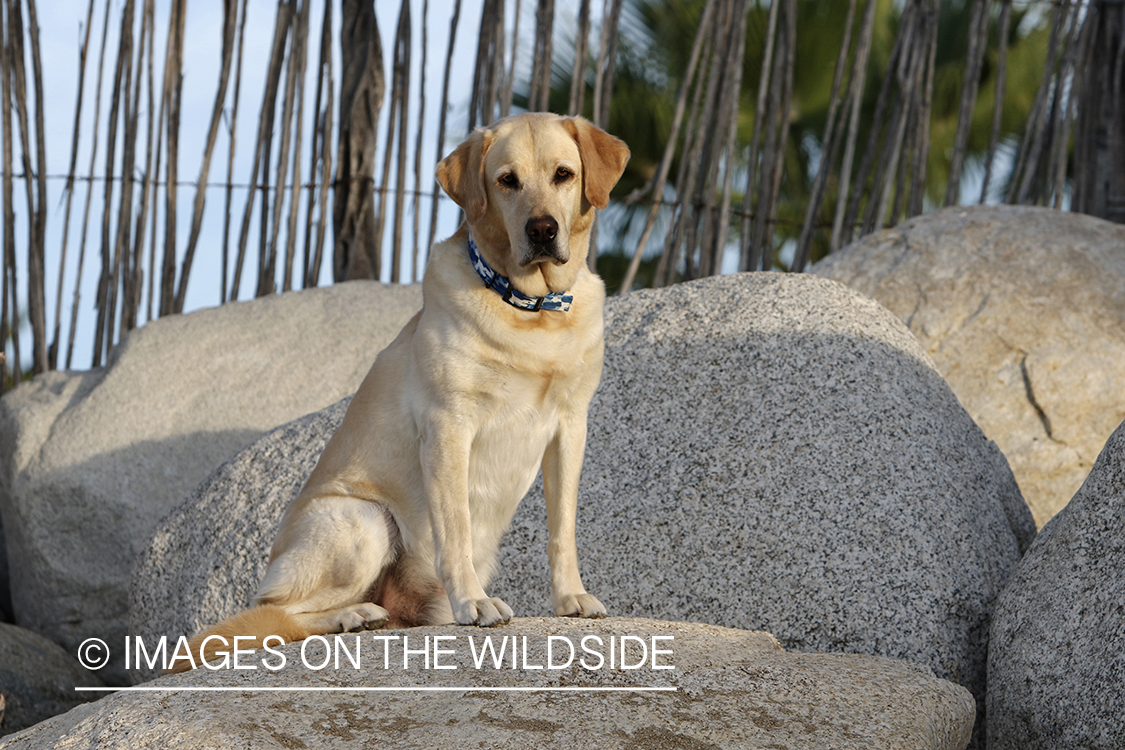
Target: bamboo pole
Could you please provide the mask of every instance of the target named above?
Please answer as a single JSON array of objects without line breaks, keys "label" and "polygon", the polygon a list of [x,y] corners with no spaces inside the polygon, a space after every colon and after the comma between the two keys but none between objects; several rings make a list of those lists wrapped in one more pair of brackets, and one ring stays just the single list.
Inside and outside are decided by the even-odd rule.
[{"label": "bamboo pole", "polygon": [[[711,30],[711,16],[715,8],[716,0],[708,0],[703,10],[696,32],[686,72],[679,88],[671,129],[659,167],[652,185],[652,202],[642,232],[618,293],[622,295],[627,294],[631,289],[646,246],[654,227],[674,155],[686,106],[688,93],[695,77],[705,37]],[[630,196],[631,201],[640,196]],[[662,253],[661,262],[666,257]]]},{"label": "bamboo pole", "polygon": [[772,264],[772,240],[777,214],[777,205],[790,132],[789,115],[792,100],[797,36],[796,18],[797,12],[796,0],[789,0],[785,7],[787,27],[783,86],[778,113],[779,145],[777,146],[772,178],[769,188],[769,201],[763,214],[764,221],[759,221],[758,230],[761,234],[761,240],[757,244],[762,250],[762,270],[768,270]]},{"label": "bamboo pole", "polygon": [[[444,154],[445,148],[444,142],[446,130],[447,116],[449,109],[449,91],[450,77],[461,5],[461,0],[455,0],[453,12],[450,22],[449,44],[447,49],[443,77],[436,153],[439,159]],[[432,247],[436,238],[437,220],[439,205],[440,188],[434,180],[432,191],[430,226],[427,247]]]},{"label": "bamboo pole", "polygon": [[423,179],[422,174],[422,135],[424,128],[426,99],[425,95],[426,85],[426,69],[428,61],[427,46],[428,0],[423,0],[421,35],[422,42],[420,72],[419,91],[418,130],[414,147],[414,183],[412,239],[413,245],[411,271],[411,281],[417,283],[421,277],[419,248],[420,218]]},{"label": "bamboo pole", "polygon": [[902,153],[906,127],[913,104],[913,99],[922,59],[921,49],[928,49],[928,20],[921,7],[922,0],[918,0],[914,21],[909,30],[904,52],[897,67],[898,96],[884,143],[875,176],[865,224],[865,234],[875,231],[884,226],[894,180]]},{"label": "bamboo pole", "polygon": [[899,30],[889,57],[871,122],[866,148],[855,179],[855,186],[849,196],[846,213],[841,220],[838,214],[839,229],[834,229],[833,246],[850,243],[854,237],[858,222],[860,204],[867,191],[867,183],[875,163],[875,158],[883,151],[878,148],[880,136],[883,132],[887,106],[891,99],[892,87],[896,78],[896,69],[900,66],[908,30],[913,26],[916,7],[914,3],[908,3],[900,21]]},{"label": "bamboo pole", "polygon": [[[319,111],[320,99],[319,95],[320,81],[327,77],[327,95],[324,110],[319,116],[320,160],[321,169],[320,176],[319,205],[316,246],[310,269],[306,273],[305,287],[316,286],[319,279],[322,261],[327,217],[327,196],[331,181],[332,158],[331,154],[333,121],[334,89],[331,41],[331,3],[326,3],[324,20],[322,26],[320,72],[318,78],[318,94],[316,107]],[[310,191],[310,216],[312,195]]]},{"label": "bamboo pole", "polygon": [[[392,142],[392,134],[396,136],[397,144],[394,207],[391,248],[392,252],[391,283],[402,283],[402,238],[405,191],[407,130],[409,113],[412,23],[410,11],[410,0],[403,0],[400,12],[399,32],[395,47],[395,81],[392,93],[392,100],[397,99],[397,105],[391,110],[398,113],[398,123],[394,133],[389,128],[386,153],[389,161]],[[384,189],[380,206],[387,200],[387,169],[384,173]]]},{"label": "bamboo pole", "polygon": [[288,292],[292,287],[293,268],[296,252],[297,225],[299,210],[299,201],[302,176],[300,165],[302,153],[304,112],[304,90],[307,54],[309,15],[309,0],[303,0],[296,30],[297,56],[298,71],[297,76],[297,98],[295,112],[294,152],[289,193],[289,216],[286,241],[286,253],[282,289]]},{"label": "bamboo pole", "polygon": [[740,236],[740,271],[757,270],[758,261],[752,253],[753,214],[752,210],[759,155],[759,142],[766,119],[765,112],[772,75],[776,30],[781,2],[771,2],[767,19],[766,46],[763,55],[754,114],[754,123],[751,136],[746,187],[744,192]]},{"label": "bamboo pole", "polygon": [[125,17],[132,8],[132,3],[127,1],[125,13],[123,12],[107,129],[107,140],[104,191],[104,205],[102,211],[102,226],[100,252],[101,265],[95,303],[97,311],[93,357],[93,367],[99,367],[110,344],[106,339],[112,313],[108,306],[111,300],[111,290],[115,282],[113,257],[110,248],[110,240],[113,198],[116,184],[115,178],[117,134],[120,106],[121,82],[126,55],[124,49],[129,35],[125,26]]},{"label": "bamboo pole", "polygon": [[581,0],[577,20],[577,27],[568,109],[568,114],[573,116],[582,114],[585,95],[585,74],[587,66],[588,42],[590,27],[590,0]]},{"label": "bamboo pole", "polygon": [[182,314],[188,282],[201,229],[211,162],[222,116],[230,75],[234,48],[238,6],[237,0],[224,0],[224,10],[220,74],[209,127],[193,203],[192,220],[188,241],[181,267],[179,282],[174,299],[173,312]]},{"label": "bamboo pole", "polygon": [[834,160],[834,145],[837,139],[837,119],[843,96],[841,85],[848,55],[850,49],[856,10],[856,0],[850,0],[844,28],[844,34],[835,67],[824,134],[822,141],[821,159],[813,185],[797,245],[792,270],[796,272],[803,271],[809,259],[812,239],[813,224],[821,209],[831,167]]},{"label": "bamboo pole", "polygon": [[[163,161],[166,112],[168,103],[164,82],[162,79],[160,103],[156,125],[156,146],[154,150],[155,165],[153,169],[152,222],[149,236],[148,279],[147,288],[146,321],[153,321],[158,315],[159,309],[155,284],[157,277],[158,220],[160,208],[159,192],[161,168]],[[154,48],[154,38],[155,32],[153,28],[150,40]],[[165,79],[167,71],[167,62],[165,68]]]},{"label": "bamboo pole", "polygon": [[[918,118],[914,149],[915,158],[912,172],[913,179],[907,215],[911,217],[921,214],[924,207],[925,184],[930,144],[930,125],[935,74],[938,28],[937,20],[940,9],[940,0],[931,0],[935,20],[931,27],[928,55],[925,64],[925,79],[923,83],[921,109]],[[983,43],[987,46],[987,33]]]},{"label": "bamboo pole", "polygon": [[30,254],[28,266],[28,295],[29,315],[33,336],[33,373],[38,374],[50,369],[48,354],[48,341],[46,321],[45,282],[46,216],[47,208],[47,171],[44,114],[42,67],[39,40],[39,27],[35,0],[26,0],[28,9],[28,33],[30,42],[35,104],[36,164],[35,176],[37,189],[36,211],[34,216],[36,242]]},{"label": "bamboo pole", "polygon": [[322,21],[319,55],[317,67],[317,83],[314,95],[313,113],[314,123],[310,153],[310,181],[307,187],[307,199],[304,253],[302,265],[301,284],[304,289],[315,285],[312,268],[314,262],[312,234],[316,203],[317,185],[319,176],[317,167],[323,150],[320,146],[321,140],[325,137],[322,107],[326,61],[326,56],[330,55],[331,38],[330,34],[332,2],[326,2],[324,6],[324,14]]},{"label": "bamboo pole", "polygon": [[737,143],[737,128],[741,102],[742,77],[745,54],[745,44],[750,6],[748,0],[736,0],[734,12],[735,22],[732,26],[733,42],[731,55],[727,62],[728,67],[725,74],[727,98],[727,125],[726,141],[723,146],[724,162],[724,178],[717,218],[717,226],[715,233],[713,266],[720,273],[731,221],[731,207]]},{"label": "bamboo pole", "polygon": [[704,128],[703,162],[707,164],[707,169],[700,173],[699,198],[698,222],[702,224],[702,237],[699,243],[700,271],[703,276],[719,273],[718,248],[723,244],[717,236],[716,198],[720,199],[715,190],[723,160],[723,148],[726,140],[722,135],[722,125],[729,120],[732,95],[737,98],[739,90],[731,84],[731,64],[738,46],[736,16],[740,0],[724,0],[720,26],[716,30],[719,42],[716,46],[717,54],[711,67],[711,79],[716,84],[713,93],[711,114],[707,119]]},{"label": "bamboo pole", "polygon": [[849,92],[850,108],[849,122],[844,154],[840,169],[837,192],[837,202],[829,244],[830,252],[838,251],[843,233],[844,217],[849,191],[853,161],[858,134],[858,129],[866,80],[866,71],[873,35],[874,19],[878,0],[868,0],[860,33],[860,40]]},{"label": "bamboo pole", "polygon": [[[11,114],[12,92],[12,52],[10,38],[14,33],[22,33],[22,29],[13,32],[8,3],[0,3],[0,38],[4,44],[0,56],[0,87],[3,99],[0,115],[3,137],[3,177],[4,253],[2,274],[3,308],[0,320],[0,351],[5,350],[10,337],[13,348],[12,369],[13,387],[20,383],[22,362],[19,345],[18,289],[16,279],[15,227],[12,142],[13,130]],[[0,394],[8,389],[7,365],[5,361],[0,370]]]},{"label": "bamboo pole", "polygon": [[[56,369],[58,364],[58,353],[61,335],[62,305],[70,224],[76,168],[81,127],[80,128],[88,47],[93,23],[94,0],[89,1],[84,30],[84,35],[79,47],[79,65],[77,90],[71,148],[65,188],[66,201],[62,239],[60,245],[59,273],[56,292],[55,323],[53,335],[48,353],[50,369]],[[4,378],[0,372],[0,382]]]},{"label": "bamboo pole", "polygon": [[[280,149],[277,164],[273,206],[270,212],[269,237],[264,255],[260,258],[258,296],[273,294],[276,290],[276,279],[281,221],[285,198],[293,131],[292,122],[296,104],[296,89],[300,56],[298,35],[299,11],[296,0],[290,0],[288,18],[289,53],[285,61],[286,73],[286,83],[282,103]],[[272,128],[266,137],[272,138]],[[266,170],[270,166],[267,157]]]},{"label": "bamboo pole", "polygon": [[[237,118],[239,109],[242,72],[244,34],[248,0],[243,0],[238,28],[237,59],[235,66],[233,100],[228,125],[229,141],[223,217],[223,234],[221,254],[221,269],[220,304],[234,298],[236,294],[228,295],[228,276],[230,268],[229,248],[231,209],[233,186],[233,172],[236,147]],[[327,1],[326,8],[330,8],[332,3]],[[252,195],[252,185],[248,194]]]},{"label": "bamboo pole", "polygon": [[516,66],[518,61],[519,53],[521,12],[523,4],[522,0],[514,0],[515,9],[512,36],[507,70],[503,75],[503,82],[500,93],[500,118],[509,116],[512,102]]},{"label": "bamboo pole", "polygon": [[1006,81],[1008,38],[1010,30],[1011,8],[1012,0],[1002,0],[1000,14],[998,21],[998,55],[995,79],[993,112],[988,152],[985,161],[985,170],[983,178],[979,203],[984,204],[986,200],[991,181],[993,165],[998,146],[1003,106],[1006,90]]},{"label": "bamboo pole", "polygon": [[173,0],[172,22],[169,28],[169,42],[168,67],[165,78],[167,89],[167,153],[165,201],[165,227],[163,261],[161,279],[160,312],[161,317],[174,312],[174,289],[176,258],[177,197],[179,129],[182,94],[183,45],[186,8],[186,0]]},{"label": "bamboo pole", "polygon": [[373,179],[379,115],[384,92],[384,77],[381,44],[372,0],[344,0],[341,29],[342,71],[338,152],[335,186],[333,224],[335,233],[334,276],[336,281],[358,278],[379,278],[381,270],[381,252],[373,229],[374,219]]},{"label": "bamboo pole", "polygon": [[1027,120],[1016,163],[1011,174],[1008,194],[1005,203],[1023,203],[1030,188],[1038,158],[1045,122],[1044,112],[1046,107],[1056,62],[1056,56],[1059,36],[1069,14],[1070,0],[1062,0],[1061,5],[1054,5],[1052,12],[1053,18],[1051,31],[1048,43],[1048,50],[1041,82]]},{"label": "bamboo pole", "polygon": [[[134,235],[132,286],[132,298],[127,306],[131,311],[130,318],[124,322],[127,329],[135,328],[138,324],[144,278],[143,265],[145,230],[147,226],[150,199],[154,192],[154,176],[152,172],[154,155],[153,150],[154,123],[152,115],[154,108],[154,0],[145,0],[144,17],[142,27],[141,53],[138,58],[138,70],[143,57],[147,39],[147,83],[148,114],[147,122],[145,167],[140,208],[136,223]],[[139,88],[141,76],[136,79],[138,85],[136,99],[139,103]]]},{"label": "bamboo pole", "polygon": [[[1067,165],[1070,148],[1070,133],[1076,116],[1081,77],[1079,68],[1086,59],[1091,42],[1092,32],[1096,24],[1089,13],[1077,32],[1078,38],[1074,54],[1070,56],[1066,66],[1070,73],[1070,93],[1065,104],[1065,112],[1062,117],[1061,132],[1056,140],[1053,158],[1055,165],[1052,184],[1045,193],[1045,198],[1054,194],[1052,207],[1056,210],[1061,210],[1065,194]],[[1079,25],[1076,18],[1075,26]]]},{"label": "bamboo pole", "polygon": [[[105,338],[110,346],[120,339],[120,333],[126,329],[133,297],[132,241],[133,215],[133,177],[136,166],[137,116],[140,109],[142,66],[144,58],[144,16],[142,12],[141,43],[137,45],[136,81],[133,77],[133,63],[132,52],[125,66],[125,108],[122,114],[125,124],[124,153],[122,159],[122,197],[119,204],[117,222],[117,240],[114,246],[114,276],[116,281],[109,297],[109,327]],[[135,3],[129,0],[127,14],[129,48],[133,48],[133,34]],[[117,316],[118,297],[120,295],[120,317]]]},{"label": "bamboo pole", "polygon": [[[669,239],[665,251],[670,257],[665,269],[670,284],[682,251],[685,264],[683,278],[688,281],[695,277],[694,259],[688,236],[688,226],[692,211],[691,191],[694,185],[698,162],[697,144],[700,140],[696,125],[701,121],[704,104],[704,92],[707,88],[703,83],[707,75],[706,65],[702,65],[698,73],[688,123],[686,128],[675,192],[678,199],[673,232],[669,232]],[[708,60],[715,42],[714,19],[706,37],[702,60]]]},{"label": "bamboo pole", "polygon": [[[242,271],[244,266],[249,230],[256,190],[262,194],[262,215],[268,218],[268,179],[269,163],[267,147],[269,142],[281,66],[287,33],[289,6],[288,0],[279,0],[277,10],[266,85],[259,117],[259,124],[255,146],[255,153],[249,183],[250,187],[244,208],[234,269],[230,300],[236,300],[240,291]],[[266,232],[262,231],[262,242],[266,240]]]},{"label": "bamboo pole", "polygon": [[478,43],[474,80],[470,104],[469,131],[478,126],[487,126],[493,122],[500,91],[498,80],[502,75],[503,57],[504,0],[484,0]]},{"label": "bamboo pole", "polygon": [[[259,246],[256,297],[268,296],[275,292],[276,246],[279,227],[281,205],[277,200],[284,197],[284,186],[289,145],[291,105],[291,75],[292,65],[287,62],[286,43],[292,51],[292,26],[298,0],[288,0],[284,11],[279,10],[279,14],[284,16],[281,31],[281,44],[273,50],[279,55],[271,64],[270,78],[271,82],[269,104],[261,113],[264,127],[259,134],[264,140],[261,170],[262,183],[259,222]],[[285,93],[283,99],[282,132],[272,212],[270,205],[270,179],[274,141],[273,132],[276,113],[276,100],[280,86],[281,68],[284,63],[287,69]]]},{"label": "bamboo pole", "polygon": [[87,189],[80,240],[79,254],[68,338],[66,368],[71,369],[77,326],[77,318],[79,307],[90,211],[93,193],[93,178],[98,152],[98,123],[100,119],[101,94],[110,15],[110,4],[106,2],[106,9],[104,17],[98,68],[93,122],[91,154],[87,174]]},{"label": "bamboo pole", "polygon": [[25,26],[19,0],[8,0],[9,22],[8,26],[13,90],[20,133],[21,149],[28,210],[28,315],[32,330],[32,373],[37,374],[47,370],[47,353],[44,290],[44,246],[46,199],[45,148],[43,133],[41,65],[39,61],[38,32],[34,3],[29,0],[29,20],[28,31],[31,47],[35,104],[35,147],[36,163],[32,164],[31,127],[28,116],[26,74],[24,64],[23,30]]},{"label": "bamboo pole", "polygon": [[964,68],[959,113],[950,166],[950,173],[945,198],[945,206],[951,206],[958,202],[961,172],[969,137],[973,110],[979,86],[982,63],[987,44],[989,17],[987,0],[973,0],[970,23],[967,55]]},{"label": "bamboo pole", "polygon": [[[552,56],[552,39],[554,16],[554,0],[539,0],[536,13],[536,27],[533,56],[533,64],[530,84],[529,103],[529,111],[547,111],[549,107],[551,62]],[[517,27],[515,36],[519,36]]]},{"label": "bamboo pole", "polygon": [[595,77],[593,120],[594,124],[604,129],[608,127],[610,103],[612,96],[612,85],[616,64],[616,52],[619,35],[618,31],[622,8],[622,0],[605,0],[605,9],[603,15],[601,39]]}]

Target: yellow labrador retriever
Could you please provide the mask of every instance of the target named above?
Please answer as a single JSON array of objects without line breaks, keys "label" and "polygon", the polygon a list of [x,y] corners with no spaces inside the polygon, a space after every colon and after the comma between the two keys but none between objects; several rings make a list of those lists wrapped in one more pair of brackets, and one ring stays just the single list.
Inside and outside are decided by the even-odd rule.
[{"label": "yellow labrador retriever", "polygon": [[[466,221],[451,238],[434,246],[423,281],[424,306],[376,360],[304,488],[286,512],[253,607],[192,638],[193,658],[211,659],[234,636],[279,636],[289,642],[313,635],[370,628],[452,622],[493,627],[512,618],[510,606],[485,591],[494,570],[500,539],[541,466],[547,507],[553,607],[559,616],[601,617],[606,610],[580,580],[575,539],[577,492],[586,436],[587,409],[602,370],[604,285],[586,266],[594,208],[603,208],[630,155],[624,143],[582,119],[539,113],[510,117],[475,132],[437,167],[438,183],[465,212]],[[181,658],[172,672],[197,666]]]}]

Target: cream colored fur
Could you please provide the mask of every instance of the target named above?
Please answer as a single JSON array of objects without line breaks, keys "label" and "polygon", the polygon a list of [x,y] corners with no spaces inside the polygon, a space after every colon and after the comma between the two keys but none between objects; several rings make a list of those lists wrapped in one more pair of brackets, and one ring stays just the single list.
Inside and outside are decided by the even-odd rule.
[{"label": "cream colored fur", "polygon": [[[424,307],[376,360],[304,488],[284,516],[254,607],[192,638],[193,654],[208,635],[279,635],[287,641],[320,634],[394,625],[456,623],[494,627],[511,619],[512,609],[485,589],[493,574],[500,539],[541,467],[548,511],[552,599],[557,615],[601,617],[606,608],[582,586],[575,539],[577,492],[586,436],[586,412],[602,370],[604,285],[587,267],[588,244],[596,207],[603,208],[629,157],[626,145],[582,119],[527,113],[476,131],[438,166],[437,177],[444,190],[464,209],[468,221],[450,238],[433,246],[423,283]],[[468,260],[467,241],[470,230],[482,257],[526,295],[542,296],[549,291],[570,291],[575,299],[569,312],[516,310],[484,285]],[[558,231],[552,243],[535,242],[528,220],[554,218]],[[191,668],[184,660],[173,671]]]}]

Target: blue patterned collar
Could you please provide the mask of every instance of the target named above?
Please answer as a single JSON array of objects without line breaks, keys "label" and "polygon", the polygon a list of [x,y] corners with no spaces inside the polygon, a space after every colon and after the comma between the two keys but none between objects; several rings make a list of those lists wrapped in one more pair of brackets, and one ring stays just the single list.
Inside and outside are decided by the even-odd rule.
[{"label": "blue patterned collar", "polygon": [[468,237],[468,250],[471,263],[486,286],[501,295],[503,301],[514,307],[531,312],[546,311],[556,311],[565,312],[569,310],[574,296],[568,292],[551,292],[543,297],[533,297],[523,294],[512,285],[507,277],[500,274],[490,267],[480,254],[471,236]]}]

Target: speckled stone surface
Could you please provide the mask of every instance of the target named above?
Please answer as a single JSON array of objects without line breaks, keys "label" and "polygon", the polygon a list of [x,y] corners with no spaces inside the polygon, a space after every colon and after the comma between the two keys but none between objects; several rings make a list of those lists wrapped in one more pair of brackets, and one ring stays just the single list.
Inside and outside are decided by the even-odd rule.
[{"label": "speckled stone surface", "polygon": [[[615,618],[597,621],[519,618],[495,630],[449,626],[378,632],[382,636],[404,636],[409,649],[441,648],[434,661],[415,653],[404,670],[402,640],[375,642],[372,632],[340,636],[350,655],[315,671],[335,650],[335,642],[291,644],[279,650],[287,665],[276,673],[262,668],[261,652],[239,661],[257,670],[197,671],[161,678],[145,688],[222,687],[233,692],[118,693],[39,725],[0,744],[6,750],[86,749],[172,750],[332,747],[436,750],[482,746],[526,750],[584,747],[618,750],[802,748],[849,750],[962,750],[973,726],[974,701],[966,689],[935,678],[928,668],[871,656],[787,653],[768,634],[696,624]],[[498,641],[506,637],[518,643],[515,669],[505,660],[476,662],[486,637]],[[609,668],[608,644],[626,642],[626,665],[645,664],[635,669]],[[345,688],[334,692],[247,692],[236,688]],[[588,659],[558,670],[569,658],[567,642]],[[427,692],[369,690],[402,687],[441,689]],[[675,669],[654,669],[650,654],[653,643],[662,651],[654,664]],[[675,689],[666,692],[636,690],[655,687]],[[266,656],[270,664],[279,665],[279,656]],[[534,691],[488,688],[539,688]],[[616,688],[596,693],[588,688]],[[591,652],[603,655],[601,666]]]},{"label": "speckled stone surface", "polygon": [[[9,392],[0,402],[0,509],[8,550],[12,602],[18,625],[46,635],[72,653],[89,636],[119,641],[126,633],[130,565],[161,519],[222,462],[272,428],[326,406],[353,392],[369,368],[375,351],[388,344],[421,304],[420,287],[392,287],[373,282],[351,282],[326,289],[311,289],[162,318],[128,334],[114,350],[106,367],[86,372],[49,372]],[[112,683],[125,681],[124,667],[115,660],[98,673]]]},{"label": "speckled stone surface", "polygon": [[1068,505],[1043,528],[1000,598],[993,625],[989,658],[988,729],[990,750],[1052,750],[1059,748],[1107,750],[1125,747],[1125,423],[1112,434],[1084,484]]},{"label": "speckled stone surface", "polygon": [[0,695],[4,700],[4,710],[0,712],[0,736],[10,734],[64,712],[89,699],[89,695],[74,691],[75,686],[98,687],[104,685],[95,675],[82,668],[75,657],[42,636],[10,624],[0,623]]},{"label": "speckled stone surface", "polygon": [[817,264],[811,272],[843,282],[885,305],[908,325],[973,418],[1007,456],[1025,498],[1040,526],[1071,500],[1108,437],[1125,416],[1125,390],[1121,377],[1125,359],[1125,226],[1086,215],[1029,206],[954,207],[931,212],[851,244]]},{"label": "speckled stone surface", "polygon": [[[586,586],[616,615],[691,621],[771,631],[787,649],[871,654],[910,660],[970,689],[983,707],[988,626],[996,597],[1034,534],[1034,524],[1003,457],[974,424],[902,323],[878,304],[836,283],[808,276],[742,273],[609,300],[605,372],[591,407],[578,522],[579,558]],[[261,578],[275,526],[288,500],[296,492],[343,410],[340,405],[264,438],[223,468],[165,522],[134,570],[132,633],[176,635],[193,631],[243,607]],[[503,544],[499,572],[488,590],[508,601],[518,615],[549,615],[545,514],[538,484],[524,501]]]}]

